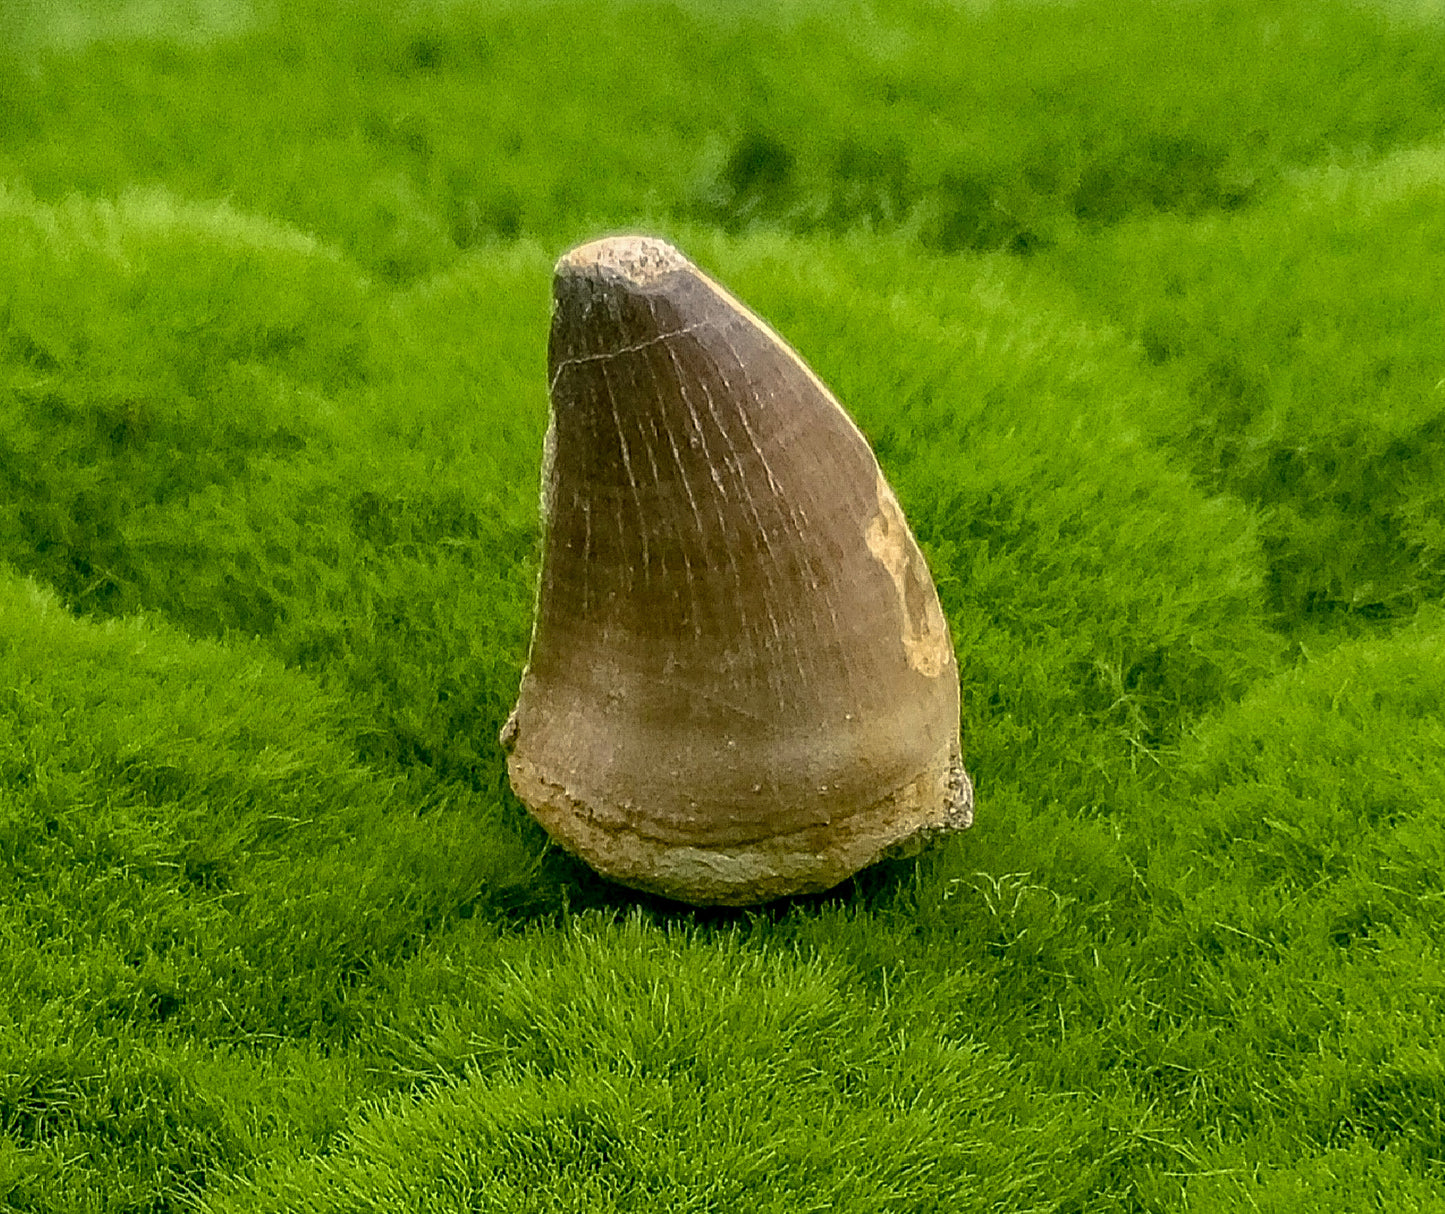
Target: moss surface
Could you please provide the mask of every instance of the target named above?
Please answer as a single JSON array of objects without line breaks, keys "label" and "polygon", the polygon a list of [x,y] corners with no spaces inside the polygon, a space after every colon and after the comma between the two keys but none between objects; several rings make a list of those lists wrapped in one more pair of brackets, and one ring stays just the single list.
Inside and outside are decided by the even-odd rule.
[{"label": "moss surface", "polygon": [[[1445,278],[1445,45],[1426,5],[1298,2],[743,4],[169,2],[6,5],[0,15],[0,1206],[41,1212],[622,1210],[1423,1211],[1444,1208],[1445,525],[1440,285]],[[550,263],[573,241],[624,228],[664,234],[770,321],[830,382],[873,443],[933,566],[958,653],[978,825],[919,860],[867,871],[831,895],[737,913],[691,911],[615,890],[552,848],[509,793],[496,735],[514,696],[532,612]]]}]

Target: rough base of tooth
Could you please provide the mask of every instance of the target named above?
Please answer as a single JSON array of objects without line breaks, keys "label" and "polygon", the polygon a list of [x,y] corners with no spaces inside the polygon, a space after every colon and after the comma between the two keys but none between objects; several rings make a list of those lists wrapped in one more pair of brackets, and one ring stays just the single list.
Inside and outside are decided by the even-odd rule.
[{"label": "rough base of tooth", "polygon": [[628,887],[695,905],[748,906],[788,896],[827,891],[880,859],[913,856],[934,839],[969,828],[973,815],[973,791],[954,748],[949,746],[923,773],[879,802],[827,824],[738,845],[704,847],[674,844],[627,828],[604,823],[596,812],[570,795],[565,787],[543,779],[530,763],[512,760],[511,782],[532,813],[554,839],[606,877]]}]

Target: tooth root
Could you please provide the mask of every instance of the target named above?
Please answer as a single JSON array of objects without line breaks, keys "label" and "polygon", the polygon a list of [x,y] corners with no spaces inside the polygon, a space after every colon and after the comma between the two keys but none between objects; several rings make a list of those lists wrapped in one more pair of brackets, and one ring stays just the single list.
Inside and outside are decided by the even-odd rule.
[{"label": "tooth root", "polygon": [[530,654],[507,735],[509,776],[517,795],[558,842],[613,880],[690,903],[739,905],[830,887],[871,862],[972,822],[972,789],[960,763],[958,677],[948,630],[925,562],[866,440],[818,378],[775,333],[673,248],[649,237],[619,237],[584,245],[563,256],[556,269],[549,353],[551,416],[543,470],[543,560]]}]

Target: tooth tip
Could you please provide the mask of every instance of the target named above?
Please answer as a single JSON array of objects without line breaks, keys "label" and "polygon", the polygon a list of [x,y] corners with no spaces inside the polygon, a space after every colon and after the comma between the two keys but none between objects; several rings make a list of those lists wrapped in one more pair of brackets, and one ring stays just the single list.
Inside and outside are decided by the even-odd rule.
[{"label": "tooth tip", "polygon": [[556,264],[557,276],[619,277],[636,285],[644,285],[665,274],[690,268],[691,264],[677,249],[661,239],[638,235],[622,235],[603,238],[580,245],[563,255]]}]

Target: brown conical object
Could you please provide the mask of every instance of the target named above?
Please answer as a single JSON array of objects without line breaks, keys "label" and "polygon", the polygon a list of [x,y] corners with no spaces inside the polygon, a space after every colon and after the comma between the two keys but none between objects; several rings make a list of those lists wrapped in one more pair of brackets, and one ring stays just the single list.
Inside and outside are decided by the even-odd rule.
[{"label": "brown conical object", "polygon": [[866,440],[818,378],[772,330],[665,242],[621,236],[580,246],[557,263],[549,354],[552,415],[544,455],[542,502],[544,548],[531,649],[515,709],[503,735],[512,787],[553,839],[613,881],[695,904],[744,905],[831,887],[868,864],[972,823],[972,789],[960,761],[958,677],[947,626],[927,566]]}]

